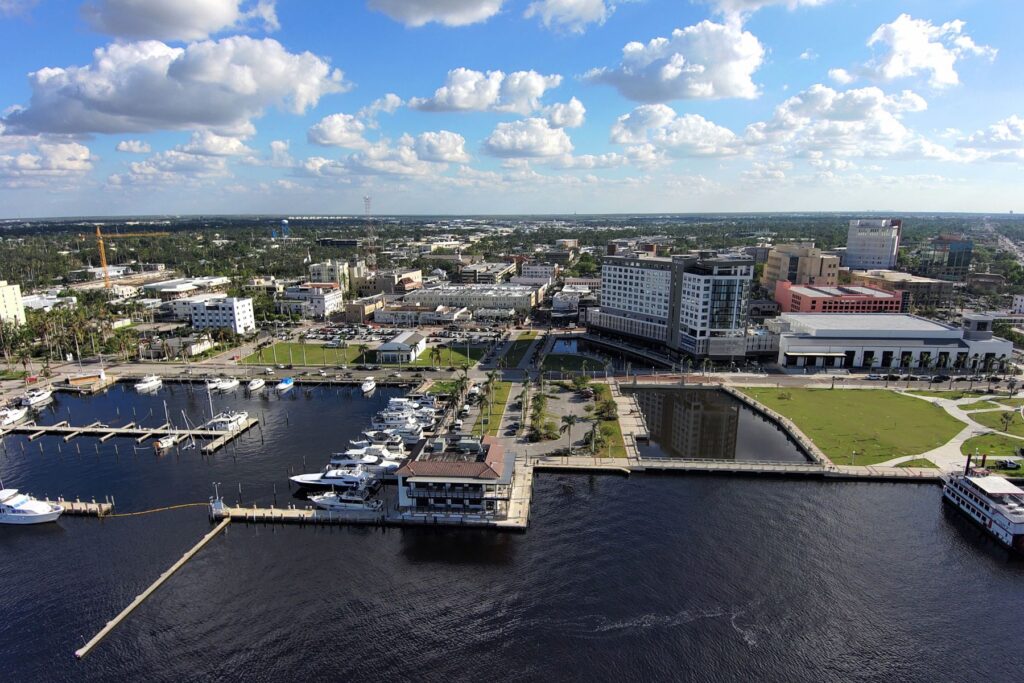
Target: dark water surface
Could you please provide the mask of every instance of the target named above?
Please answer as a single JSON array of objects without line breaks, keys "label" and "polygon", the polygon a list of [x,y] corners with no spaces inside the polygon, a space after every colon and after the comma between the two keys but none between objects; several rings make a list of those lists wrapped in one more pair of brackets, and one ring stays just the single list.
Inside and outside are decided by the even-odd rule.
[{"label": "dark water surface", "polygon": [[[57,524],[28,528],[0,527],[0,663],[4,681],[542,680],[847,681],[1019,681],[1024,670],[1024,563],[1012,559],[953,511],[943,508],[937,486],[743,478],[538,475],[530,529],[524,535],[471,530],[270,527],[233,524],[157,592],[83,662],[71,654],[211,528],[200,508],[105,520],[63,517]],[[248,502],[272,503],[275,481],[280,504],[287,502],[286,477],[290,467],[315,469],[364,425],[389,392],[368,399],[327,389],[307,396],[296,390],[293,399],[231,402],[267,416],[262,447],[258,432],[208,459],[193,451],[156,459],[148,448],[133,455],[130,441],[103,444],[97,457],[91,439],[81,439],[81,455],[47,437],[43,453],[20,437],[9,437],[0,468],[6,484],[39,494],[115,495],[120,512],[206,499],[213,480]],[[155,410],[149,424],[161,423],[162,399],[195,415],[205,407],[206,397],[175,386],[150,399],[119,390],[89,399],[60,397],[51,418],[83,423]]]}]

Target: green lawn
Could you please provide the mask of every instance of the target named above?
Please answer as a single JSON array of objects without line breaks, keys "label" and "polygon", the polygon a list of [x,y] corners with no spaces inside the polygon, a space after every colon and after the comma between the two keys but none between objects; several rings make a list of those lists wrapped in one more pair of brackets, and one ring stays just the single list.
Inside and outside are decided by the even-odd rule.
[{"label": "green lawn", "polygon": [[0,371],[0,380],[5,380],[24,379],[28,375],[27,371],[21,370],[9,370],[5,369]]},{"label": "green lawn", "polygon": [[[595,455],[598,457],[604,457],[623,458],[627,457],[624,441],[619,421],[617,419],[601,421],[599,429],[606,425],[611,428],[611,432],[610,436],[606,438],[605,442],[600,451]],[[606,384],[598,384],[596,383],[591,385],[595,392],[595,402],[610,398],[610,390]]]},{"label": "green lawn", "polygon": [[988,455],[987,468],[997,473],[1015,477],[1024,477],[1024,469],[1014,470],[1008,470],[992,466],[993,461],[1016,456],[1019,448],[1024,447],[1024,440],[1015,439],[999,434],[987,434],[969,439],[962,445],[961,452],[965,455],[969,454]]},{"label": "green lawn", "polygon": [[904,392],[910,394],[925,397],[958,400],[964,398],[970,398],[982,396],[985,393],[977,391],[955,390],[937,390],[933,391],[927,390],[915,390]]},{"label": "green lawn", "polygon": [[1006,432],[1019,436],[1024,436],[1024,422],[1018,412],[1014,411],[995,411],[991,412],[972,413],[970,417],[977,422],[994,430],[1002,433],[1004,429],[1001,417],[1005,412],[1013,415],[1013,421]]},{"label": "green lawn", "polygon": [[584,370],[584,362],[588,371],[594,371],[603,369],[601,363],[595,359],[586,356],[563,354],[550,354],[544,357],[542,364],[542,370],[547,371],[580,371]]},{"label": "green lawn", "polygon": [[510,344],[509,348],[504,356],[505,368],[513,368],[517,367],[538,335],[538,331],[529,330],[520,334],[518,338]]},{"label": "green lawn", "polygon": [[[344,348],[326,348],[322,345],[287,342],[279,342],[243,359],[243,363],[260,365],[289,364],[314,366],[376,363],[376,351],[369,350],[364,359],[355,345]],[[441,349],[440,365],[444,367],[454,366],[461,367],[465,364],[474,365],[484,354],[484,347],[471,347],[467,358],[465,346],[457,349],[449,348]],[[436,358],[432,358],[429,347],[413,364],[404,364],[404,367],[425,367],[437,365]]]},{"label": "green lawn", "polygon": [[441,394],[451,394],[455,391],[456,385],[456,380],[434,380],[429,389],[430,393]]},{"label": "green lawn", "polygon": [[931,461],[925,458],[919,458],[898,464],[897,467],[930,468],[937,468],[937,465]]},{"label": "green lawn", "polygon": [[[495,436],[499,434],[503,415],[513,383],[511,382],[496,382],[493,394],[493,403],[490,407],[488,413],[488,421],[486,435]],[[483,414],[474,426],[473,433],[477,435],[481,435],[483,428]]]},{"label": "green lawn", "polygon": [[886,390],[855,390],[744,388],[745,393],[793,421],[835,464],[851,464],[856,450],[856,465],[874,464],[897,457],[921,453],[946,443],[965,426],[947,414],[942,408],[917,399]]},{"label": "green lawn", "polygon": [[1008,407],[1020,408],[1024,403],[1024,399],[1020,398],[1016,398],[1012,399],[1008,398],[1001,398],[997,399],[998,403]]},{"label": "green lawn", "polygon": [[985,401],[980,401],[960,407],[967,412],[975,412],[981,410],[990,410],[1005,407],[999,403],[987,400]]}]

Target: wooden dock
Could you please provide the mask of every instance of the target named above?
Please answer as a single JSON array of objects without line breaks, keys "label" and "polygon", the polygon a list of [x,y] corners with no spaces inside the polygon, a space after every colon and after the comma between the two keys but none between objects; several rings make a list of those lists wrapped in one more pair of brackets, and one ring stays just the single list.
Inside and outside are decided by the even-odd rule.
[{"label": "wooden dock", "polygon": [[298,507],[292,504],[283,508],[272,507],[268,508],[231,506],[224,503],[222,499],[211,501],[209,511],[212,520],[231,520],[255,523],[301,524],[316,525],[341,524],[384,524],[385,516],[384,510],[356,510],[330,511],[312,507]]},{"label": "wooden dock", "polygon": [[167,436],[176,437],[176,442],[191,438],[209,440],[202,448],[202,452],[206,454],[213,453],[258,424],[259,420],[255,418],[249,418],[240,428],[235,430],[185,429],[176,429],[165,423],[158,427],[144,427],[131,423],[123,427],[113,427],[97,422],[82,426],[72,426],[65,421],[52,425],[38,425],[32,422],[9,426],[0,431],[0,437],[9,434],[27,434],[30,441],[43,436],[62,436],[65,442],[78,437],[97,437],[101,443],[113,438],[134,438],[138,443]]},{"label": "wooden dock", "polygon": [[55,500],[45,499],[44,502],[51,504],[56,504],[61,505],[64,509],[63,515],[78,516],[88,516],[101,518],[109,515],[112,513],[114,505],[113,499],[109,498],[102,502],[98,502],[94,499],[88,502],[84,502],[77,498],[73,501],[59,497]]}]

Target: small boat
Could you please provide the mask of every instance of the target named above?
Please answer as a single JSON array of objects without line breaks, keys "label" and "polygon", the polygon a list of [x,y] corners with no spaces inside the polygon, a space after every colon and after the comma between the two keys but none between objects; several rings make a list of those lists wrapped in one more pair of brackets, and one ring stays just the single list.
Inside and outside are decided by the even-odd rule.
[{"label": "small boat", "polygon": [[154,447],[156,450],[161,451],[167,450],[173,447],[177,441],[177,435],[167,435],[162,437],[155,442]]},{"label": "small boat", "polygon": [[261,391],[264,387],[266,383],[262,378],[254,378],[248,382],[246,389],[251,393],[255,393]]},{"label": "small boat", "polygon": [[206,389],[210,392],[218,390],[220,383],[220,379],[216,378],[208,378],[204,384]]},{"label": "small boat", "polygon": [[280,393],[284,393],[292,389],[294,385],[294,379],[290,377],[285,377],[275,387],[276,391]]},{"label": "small boat", "polygon": [[223,393],[231,391],[237,388],[240,384],[239,380],[235,378],[226,378],[220,380],[217,384],[216,390]]},{"label": "small boat", "polygon": [[162,386],[162,379],[160,376],[151,374],[143,377],[134,385],[134,389],[139,392],[143,392],[154,391],[158,389]]},{"label": "small boat", "polygon": [[20,398],[20,405],[29,407],[39,405],[49,401],[52,397],[52,390],[46,389],[32,389]]},{"label": "small boat", "polygon": [[0,524],[36,524],[56,521],[65,509],[61,505],[36,500],[28,495],[19,493],[17,489],[5,489],[0,491]]},{"label": "small boat", "polygon": [[362,393],[367,394],[373,391],[376,387],[376,383],[374,377],[370,376],[364,379],[360,386]]},{"label": "small boat", "polygon": [[305,489],[328,489],[332,488],[349,489],[368,488],[376,481],[370,472],[361,466],[356,466],[351,468],[329,469],[323,472],[296,475],[289,478],[292,482]]},{"label": "small boat", "polygon": [[349,490],[310,495],[308,499],[319,508],[331,511],[355,510],[378,511],[383,508],[383,501],[370,499],[367,489]]},{"label": "small boat", "polygon": [[23,406],[11,406],[6,408],[0,409],[0,426],[6,426],[14,424],[24,418],[28,412],[28,408]]},{"label": "small boat", "polygon": [[248,413],[245,411],[225,411],[214,416],[206,425],[207,428],[219,431],[236,431],[244,427],[248,420]]}]

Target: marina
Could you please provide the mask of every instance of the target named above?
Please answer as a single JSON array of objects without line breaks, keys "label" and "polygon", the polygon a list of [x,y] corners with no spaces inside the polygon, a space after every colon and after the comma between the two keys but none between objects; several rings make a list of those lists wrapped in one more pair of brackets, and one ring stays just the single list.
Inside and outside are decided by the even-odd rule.
[{"label": "marina", "polygon": [[101,442],[116,438],[132,438],[137,443],[142,443],[148,440],[174,436],[178,441],[197,438],[210,440],[202,446],[202,453],[212,453],[222,448],[245,432],[259,424],[259,419],[247,417],[236,423],[237,427],[230,429],[177,429],[166,423],[153,428],[138,426],[133,423],[120,427],[113,427],[97,422],[81,426],[73,426],[64,421],[51,425],[41,425],[31,421],[26,423],[9,426],[0,429],[0,438],[9,434],[26,434],[30,442],[44,436],[62,436],[64,443],[78,437],[97,437]]}]

